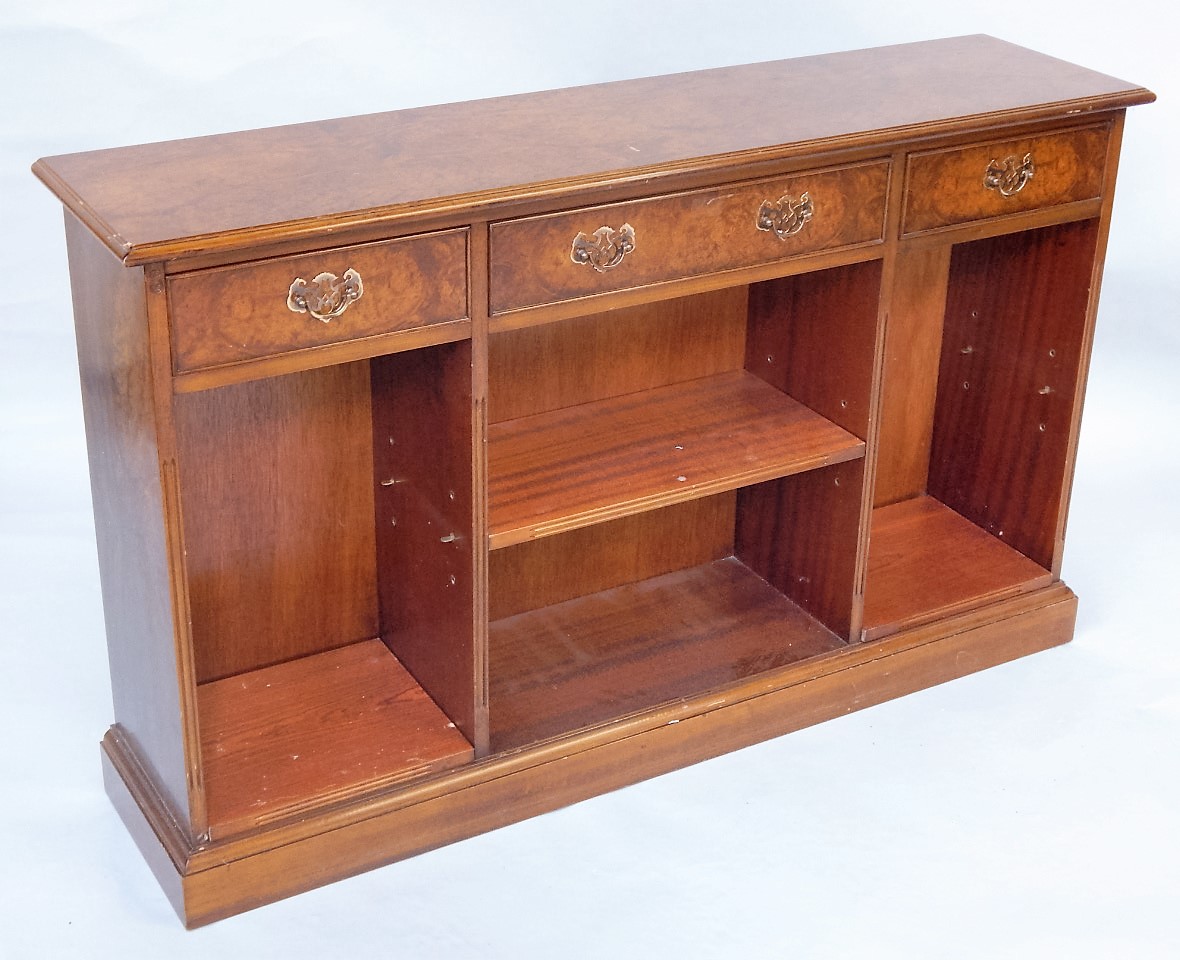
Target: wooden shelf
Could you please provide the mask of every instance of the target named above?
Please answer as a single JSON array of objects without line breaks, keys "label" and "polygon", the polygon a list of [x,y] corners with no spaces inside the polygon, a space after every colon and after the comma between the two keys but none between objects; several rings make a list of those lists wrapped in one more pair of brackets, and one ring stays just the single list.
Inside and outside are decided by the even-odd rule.
[{"label": "wooden shelf", "polygon": [[489,428],[489,542],[493,549],[859,457],[864,455],[864,442],[746,371],[733,371],[674,385],[499,423]]},{"label": "wooden shelf", "polygon": [[380,640],[373,639],[199,686],[198,693],[206,792],[212,838],[224,836],[358,791],[457,766],[474,758],[471,746]]},{"label": "wooden shelf", "polygon": [[1053,580],[1051,573],[930,496],[920,496],[873,510],[863,632],[864,639],[873,639],[974,607],[1046,586]]},{"label": "wooden shelf", "polygon": [[490,708],[492,750],[509,749],[663,703],[699,693],[841,647],[842,641],[733,557],[727,558],[495,621],[490,626]]}]

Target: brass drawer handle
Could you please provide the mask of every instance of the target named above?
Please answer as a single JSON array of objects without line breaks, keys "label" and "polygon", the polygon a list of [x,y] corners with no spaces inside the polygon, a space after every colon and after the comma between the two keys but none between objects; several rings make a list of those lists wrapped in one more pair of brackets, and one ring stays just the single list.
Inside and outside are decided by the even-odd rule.
[{"label": "brass drawer handle", "polygon": [[782,240],[799,233],[814,216],[814,207],[808,192],[804,192],[797,200],[789,195],[782,196],[777,202],[763,201],[758,212],[756,224],[758,230],[772,232]]},{"label": "brass drawer handle", "polygon": [[1032,154],[1029,152],[1019,159],[1014,155],[1009,155],[1001,162],[994,159],[989,162],[983,181],[985,188],[998,191],[1003,197],[1009,197],[1019,193],[1034,176],[1035,166]]},{"label": "brass drawer handle", "polygon": [[596,272],[603,273],[615,268],[622,262],[623,258],[635,248],[636,240],[634,228],[628,223],[624,223],[617,231],[607,226],[602,226],[591,235],[580,233],[574,239],[571,251],[571,260],[576,264],[589,264]]},{"label": "brass drawer handle", "polygon": [[291,284],[287,301],[288,308],[295,313],[306,313],[324,323],[343,314],[353,301],[359,300],[363,293],[363,285],[360,275],[350,267],[341,278],[330,272],[320,273],[309,282],[302,278],[296,278]]}]

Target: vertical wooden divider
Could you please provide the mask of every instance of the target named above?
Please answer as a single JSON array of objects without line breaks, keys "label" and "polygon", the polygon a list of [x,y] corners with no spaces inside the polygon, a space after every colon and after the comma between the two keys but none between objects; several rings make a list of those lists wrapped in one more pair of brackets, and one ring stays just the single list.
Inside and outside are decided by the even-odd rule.
[{"label": "vertical wooden divider", "polygon": [[889,187],[884,230],[884,253],[879,276],[878,307],[869,398],[869,416],[865,434],[866,450],[858,531],[850,637],[851,642],[862,638],[870,543],[870,535],[879,457],[886,344],[890,325],[895,290],[898,282],[897,275],[901,214],[904,197],[906,150],[895,150],[891,159]]},{"label": "vertical wooden divider", "polygon": [[922,494],[926,491],[951,249],[947,243],[930,246],[898,245],[894,259],[893,286],[884,351],[878,433],[876,477],[873,504],[875,508]]},{"label": "vertical wooden divider", "polygon": [[471,341],[472,384],[471,431],[472,455],[472,631],[475,705],[474,746],[477,758],[490,754],[489,681],[489,558],[487,485],[488,481],[488,403],[489,271],[489,226],[487,222],[475,222],[470,227],[468,246],[468,309],[472,324]]},{"label": "vertical wooden divider", "polygon": [[471,614],[473,579],[471,448],[470,343],[460,341],[373,358],[371,362],[373,425],[373,453],[378,592],[382,641],[471,742],[475,737],[475,672]]},{"label": "vertical wooden divider", "polygon": [[[857,436],[867,440],[874,435],[886,266],[879,260],[871,260],[751,285],[746,369]],[[863,499],[866,471],[857,463],[844,469],[831,468],[742,491],[738,539],[739,556],[762,576],[848,641],[858,636],[863,607],[863,565],[869,517]]]}]

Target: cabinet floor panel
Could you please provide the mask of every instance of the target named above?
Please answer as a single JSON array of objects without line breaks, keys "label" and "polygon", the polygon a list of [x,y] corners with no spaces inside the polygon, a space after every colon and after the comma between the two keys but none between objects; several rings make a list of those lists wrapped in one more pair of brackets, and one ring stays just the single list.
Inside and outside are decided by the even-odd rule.
[{"label": "cabinet floor panel", "polygon": [[510,749],[683,697],[694,695],[841,647],[842,641],[733,557],[727,558],[495,621],[490,630],[490,713],[493,750]]},{"label": "cabinet floor panel", "polygon": [[873,639],[959,612],[965,609],[1043,587],[1053,580],[1050,572],[930,496],[921,496],[874,509],[872,518],[863,633],[864,639]]},{"label": "cabinet floor panel", "polygon": [[733,371],[665,387],[499,423],[489,428],[489,542],[493,549],[635,513],[693,499],[863,456],[864,442],[746,371]]},{"label": "cabinet floor panel", "polygon": [[197,696],[211,837],[222,837],[366,789],[457,766],[473,758],[473,748],[379,639],[374,639],[201,685]]}]

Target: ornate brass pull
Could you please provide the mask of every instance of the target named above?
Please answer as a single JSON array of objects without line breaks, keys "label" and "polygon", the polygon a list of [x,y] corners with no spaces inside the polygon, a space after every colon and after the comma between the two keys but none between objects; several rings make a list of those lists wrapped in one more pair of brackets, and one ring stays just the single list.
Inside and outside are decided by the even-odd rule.
[{"label": "ornate brass pull", "polygon": [[1034,176],[1035,166],[1031,151],[1019,159],[1014,155],[1006,156],[1002,162],[993,159],[989,162],[983,181],[985,188],[998,191],[1002,196],[1009,197],[1019,193]]},{"label": "ornate brass pull", "polygon": [[363,285],[360,275],[351,267],[340,277],[328,272],[317,275],[309,282],[302,278],[296,278],[291,284],[287,301],[288,308],[295,313],[307,313],[324,323],[343,314],[352,302],[359,300],[363,293]]},{"label": "ornate brass pull", "polygon": [[796,200],[789,195],[784,195],[776,202],[765,200],[759,209],[756,222],[758,231],[772,231],[782,240],[799,233],[814,214],[814,206],[807,191]]},{"label": "ornate brass pull", "polygon": [[628,223],[624,223],[617,231],[607,226],[602,226],[591,235],[580,233],[574,239],[571,251],[571,260],[576,264],[589,264],[596,272],[603,273],[615,268],[622,262],[623,258],[635,248],[636,240],[634,228]]}]

